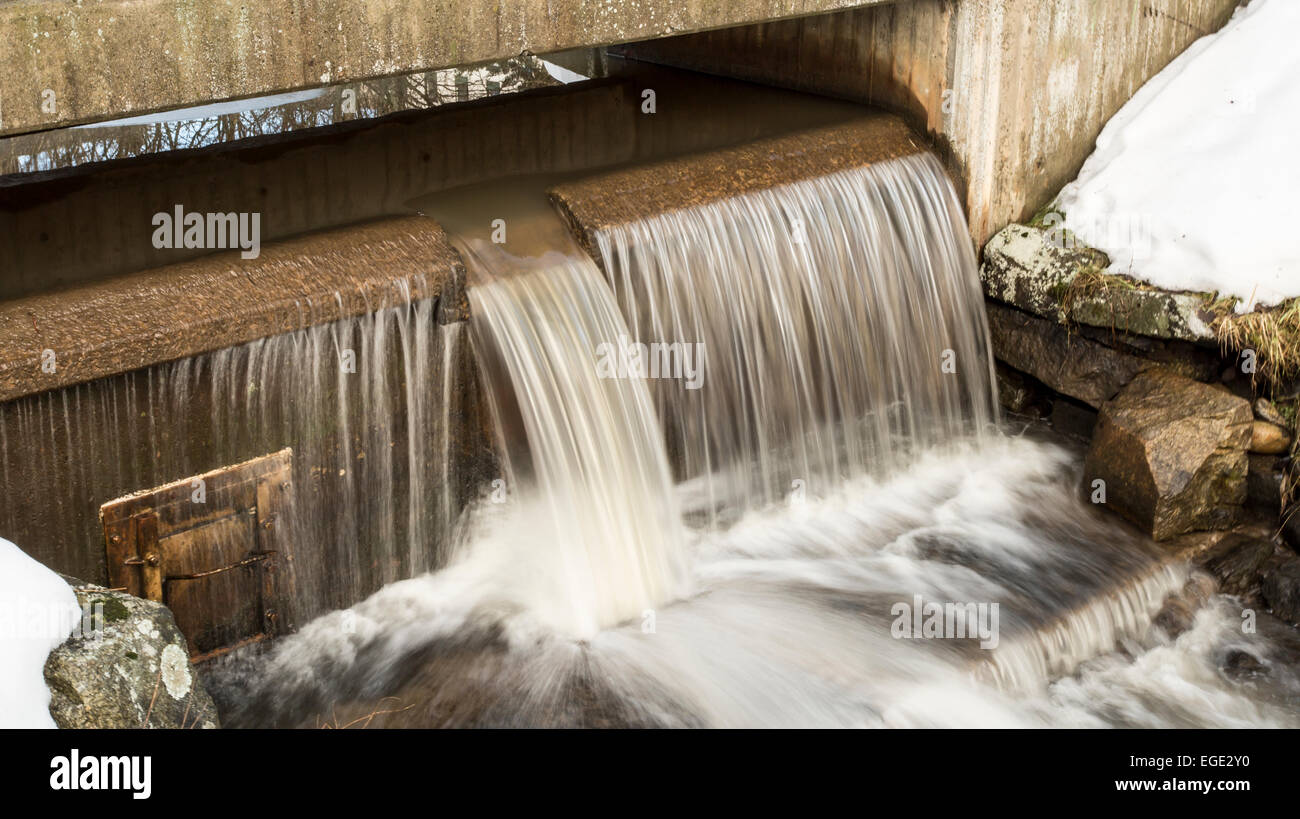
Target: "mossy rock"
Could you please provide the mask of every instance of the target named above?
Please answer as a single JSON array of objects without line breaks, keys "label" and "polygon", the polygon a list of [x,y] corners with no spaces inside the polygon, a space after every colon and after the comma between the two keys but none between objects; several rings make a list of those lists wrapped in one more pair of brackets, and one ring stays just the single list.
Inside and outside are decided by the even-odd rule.
[{"label": "mossy rock", "polygon": [[1131,334],[1209,344],[1217,342],[1214,326],[1218,308],[1211,294],[1163,291],[1105,271],[1110,262],[1104,253],[1076,242],[1071,235],[1058,228],[1047,229],[1031,225],[1011,224],[989,240],[984,249],[981,276],[986,295],[1045,318],[1123,331]]},{"label": "mossy rock", "polygon": [[84,615],[73,635],[48,656],[44,671],[51,694],[50,713],[60,728],[210,728],[219,726],[216,708],[189,660],[189,648],[169,609],[162,604],[69,579]]}]

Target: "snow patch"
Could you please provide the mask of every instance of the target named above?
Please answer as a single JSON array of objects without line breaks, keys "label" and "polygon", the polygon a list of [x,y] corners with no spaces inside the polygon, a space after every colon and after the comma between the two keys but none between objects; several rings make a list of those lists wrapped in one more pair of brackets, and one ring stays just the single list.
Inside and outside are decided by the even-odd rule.
[{"label": "snow patch", "polygon": [[1223,30],[1199,39],[1144,86],[1106,125],[1077,180],[1064,187],[1058,204],[1066,215],[1066,226],[1088,244],[1106,252],[1113,262],[1109,272],[1127,274],[1169,290],[1213,291],[1237,297],[1242,312],[1300,295],[1300,246],[1293,221],[1295,192],[1300,186],[1300,163],[1296,157],[1296,135],[1300,125],[1300,54],[1294,43],[1300,32],[1300,3],[1293,0],[1255,0],[1237,11]]},{"label": "snow patch", "polygon": [[0,537],[0,728],[54,728],[55,724],[49,712],[50,693],[45,683],[43,670],[49,652],[63,643],[80,621],[80,608],[72,588],[59,576],[23,552],[12,543]]}]

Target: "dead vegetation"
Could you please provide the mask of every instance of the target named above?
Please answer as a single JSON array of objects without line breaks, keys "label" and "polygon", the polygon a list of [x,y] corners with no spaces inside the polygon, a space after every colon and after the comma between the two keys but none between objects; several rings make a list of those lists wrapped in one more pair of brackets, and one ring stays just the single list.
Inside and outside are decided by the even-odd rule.
[{"label": "dead vegetation", "polygon": [[1255,374],[1268,382],[1275,392],[1282,386],[1300,377],[1300,299],[1294,299],[1272,308],[1259,308],[1249,313],[1239,315],[1229,311],[1215,319],[1214,329],[1223,351],[1238,353],[1253,349],[1256,361]]},{"label": "dead vegetation", "polygon": [[393,707],[385,708],[381,706],[368,713],[342,724],[336,713],[331,713],[331,719],[322,721],[318,720],[318,728],[340,730],[344,729],[357,728],[363,729],[368,727],[377,716],[404,712],[411,709],[414,705],[407,705],[403,707],[396,707],[400,700],[395,697],[385,697],[378,701],[382,704],[392,700]]}]

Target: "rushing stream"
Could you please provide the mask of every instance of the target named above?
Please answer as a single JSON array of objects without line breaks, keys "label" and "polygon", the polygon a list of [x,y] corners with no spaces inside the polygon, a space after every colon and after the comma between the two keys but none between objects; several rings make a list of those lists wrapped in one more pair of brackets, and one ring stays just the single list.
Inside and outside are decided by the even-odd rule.
[{"label": "rushing stream", "polygon": [[[474,236],[457,237],[474,273],[472,338],[501,439],[504,475],[462,519],[450,564],[441,571],[390,584],[359,605],[321,617],[256,661],[232,661],[217,671],[218,689],[229,725],[892,726],[1300,725],[1300,690],[1284,638],[1242,632],[1240,603],[1214,594],[1181,563],[1081,501],[1073,456],[1062,448],[997,426],[990,357],[975,267],[957,199],[937,163],[927,155],[797,183],[620,227],[597,237],[612,286],[577,248],[557,242],[547,253],[517,257]],[[628,344],[648,344],[670,373],[643,378]],[[686,367],[671,357],[700,352]]]}]

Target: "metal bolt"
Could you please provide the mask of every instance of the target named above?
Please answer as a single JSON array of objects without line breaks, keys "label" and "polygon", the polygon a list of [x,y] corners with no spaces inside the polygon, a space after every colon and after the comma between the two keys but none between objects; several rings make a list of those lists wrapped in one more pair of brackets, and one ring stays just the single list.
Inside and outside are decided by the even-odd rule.
[{"label": "metal bolt", "polygon": [[160,562],[160,556],[156,553],[150,552],[145,555],[145,562],[151,566],[158,566]]},{"label": "metal bolt", "polygon": [[110,538],[111,542],[116,545],[121,543],[123,539],[121,534],[113,534]]}]

